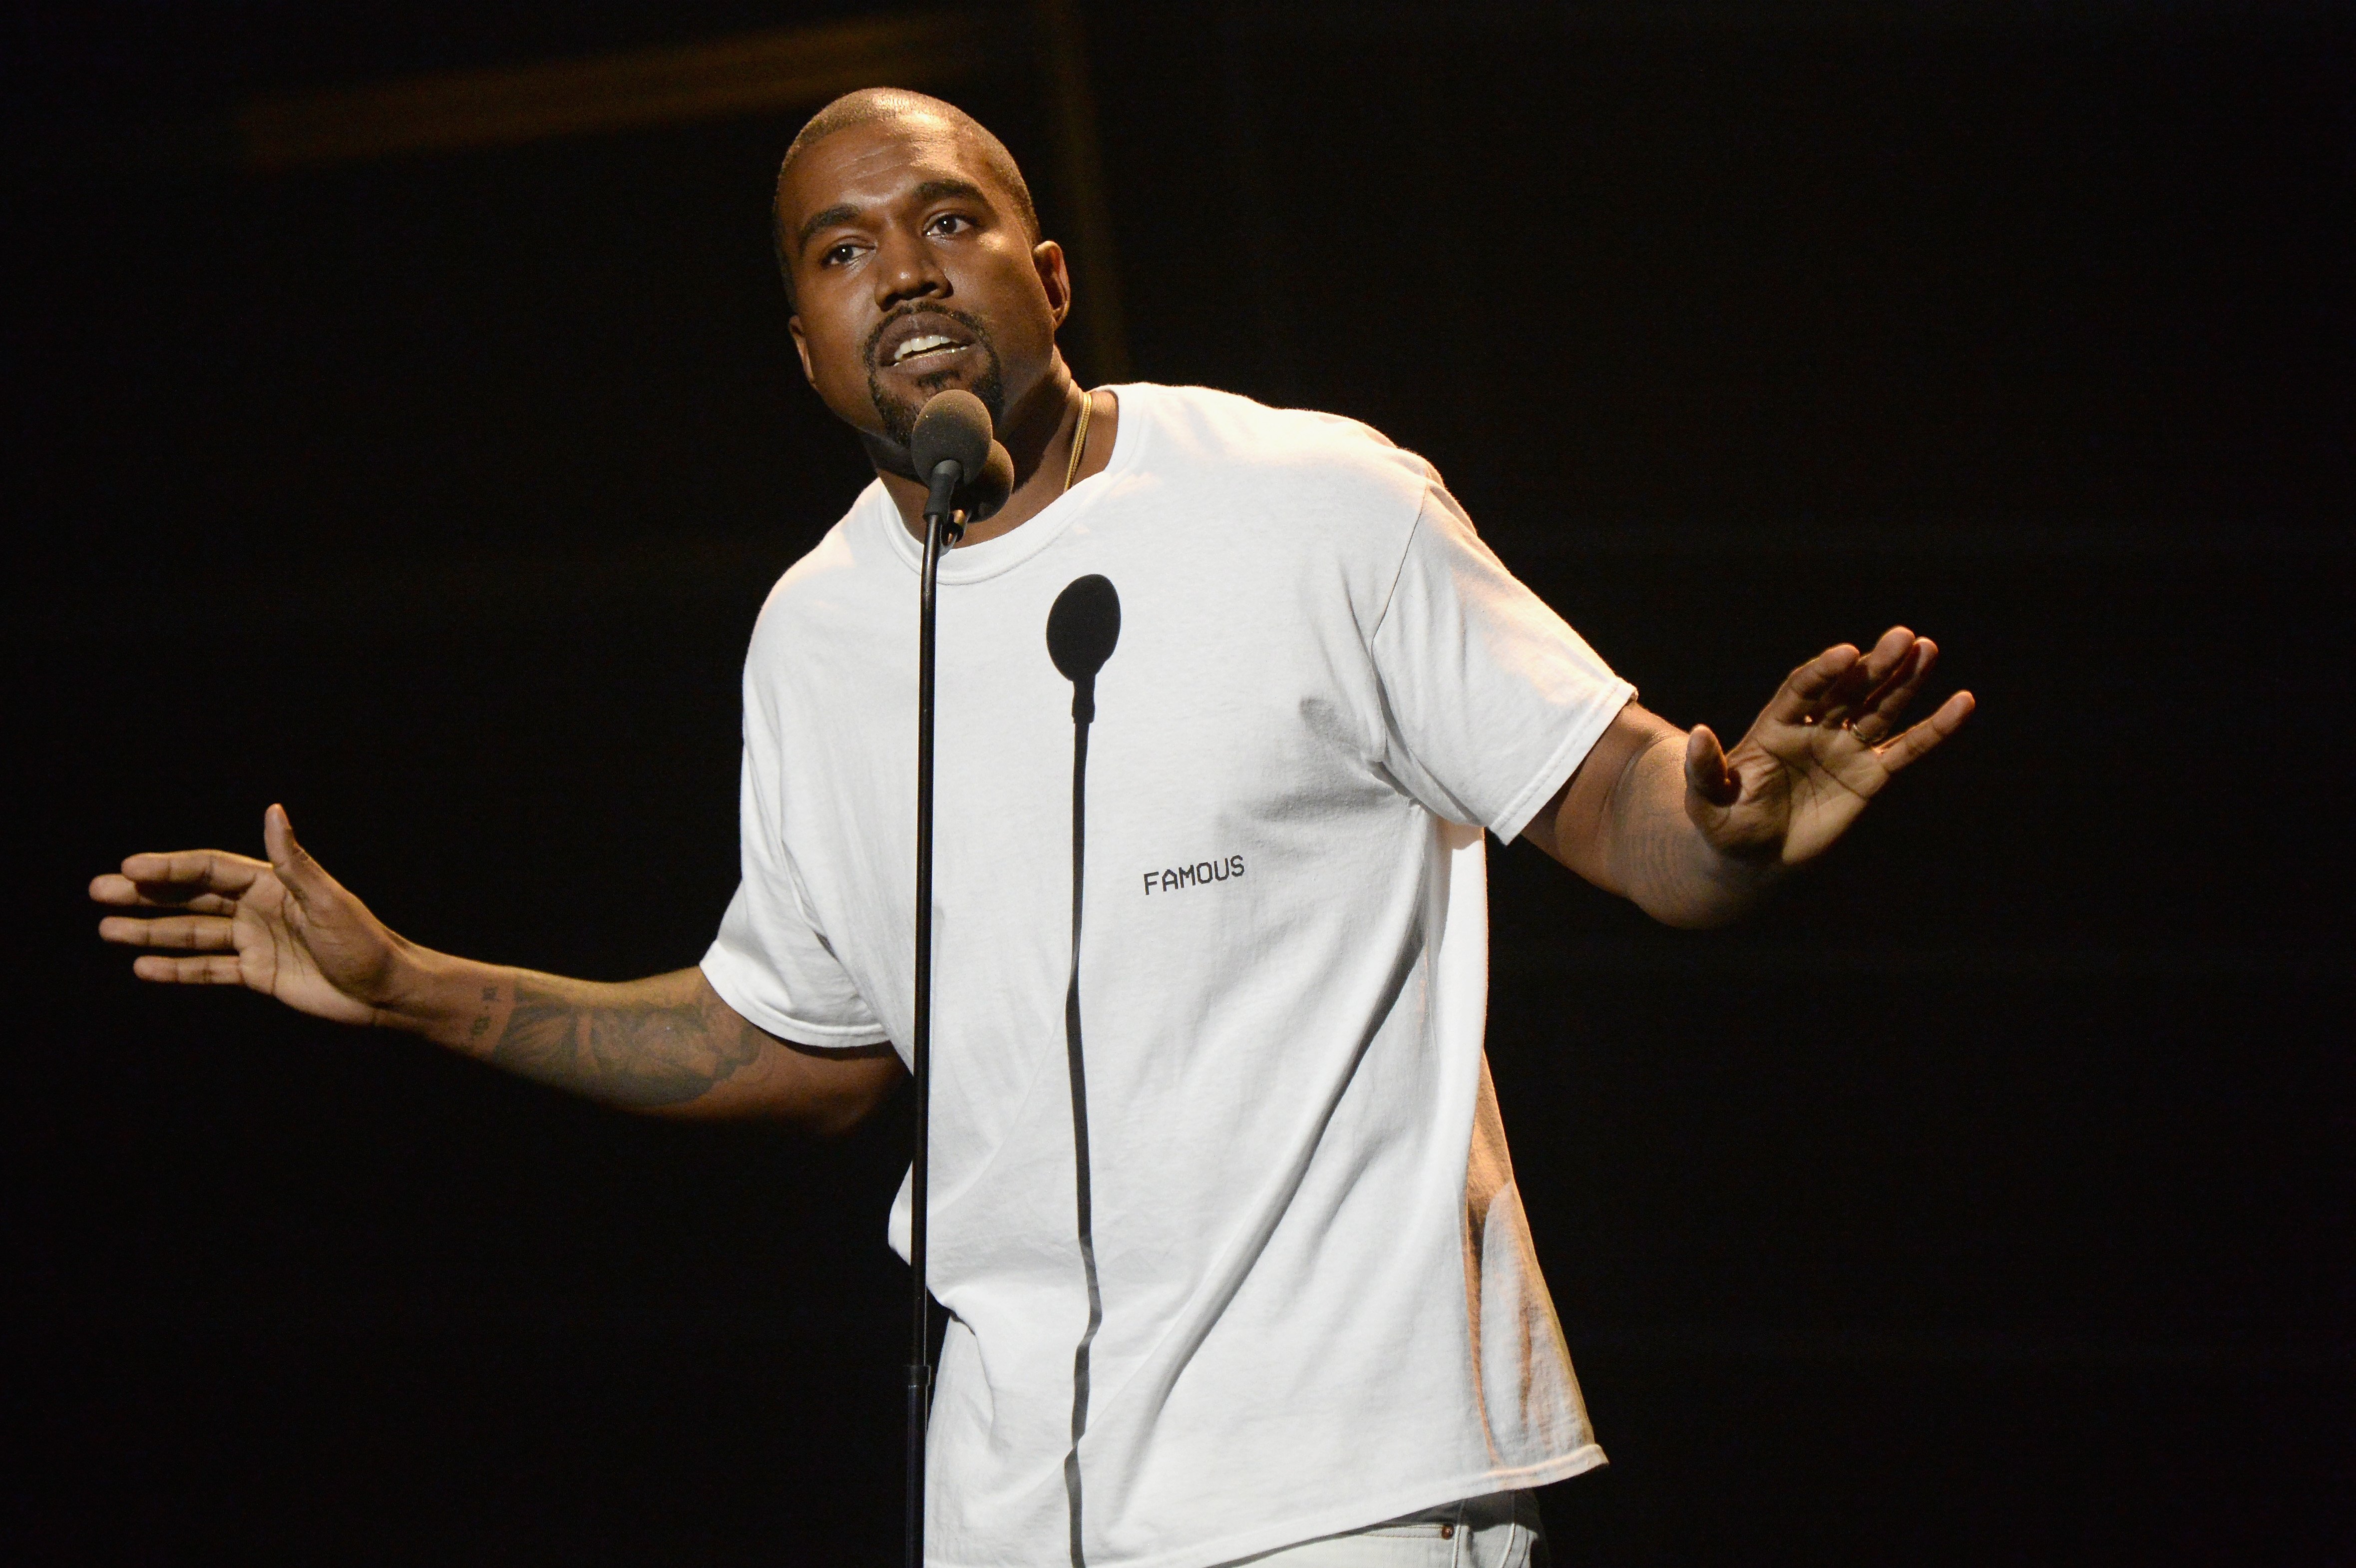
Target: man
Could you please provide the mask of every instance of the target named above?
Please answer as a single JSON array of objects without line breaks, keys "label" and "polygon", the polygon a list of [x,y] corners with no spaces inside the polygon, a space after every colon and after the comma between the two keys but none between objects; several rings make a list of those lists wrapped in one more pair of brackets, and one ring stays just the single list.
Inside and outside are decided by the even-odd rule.
[{"label": "man", "polygon": [[[1463,1534],[1474,1562],[1519,1561],[1535,1525],[1522,1492],[1601,1463],[1524,1223],[1481,1044],[1487,971],[1483,830],[1519,837],[1674,926],[1723,923],[1837,840],[1890,777],[1963,724],[1968,694],[1899,730],[1936,650],[1901,628],[1866,651],[1837,646],[1793,671],[1740,745],[1667,725],[1487,552],[1429,466],[1354,423],[1190,388],[1076,388],[1054,342],[1071,301],[1065,266],[1004,148],[957,109],[917,94],[870,91],[830,104],[788,149],[776,188],[776,232],[804,374],[871,454],[878,480],[770,595],[746,661],[741,886],[701,967],[625,984],[595,984],[450,958],[394,936],[302,851],[282,808],[265,814],[266,863],[210,851],[134,856],[91,888],[101,903],[170,913],[102,921],[149,981],[248,985],[322,1017],[402,1028],[541,1080],[639,1111],[853,1126],[897,1083],[910,1021],[915,576],[924,491],[907,450],[916,411],[948,387],[981,396],[1017,466],[1012,495],[942,566],[932,1283],[951,1318],[930,1437],[929,1550],[943,1563],[1094,1563],[1199,1568],[1265,1553],[1350,1563],[1403,1536]],[[1086,926],[1071,917],[1073,693],[1043,636],[1058,594],[1090,575],[1118,590],[1119,637],[1097,682],[1087,782]],[[1086,1081],[1066,1065],[1065,1003],[1075,964],[1086,1015]],[[1092,1208],[1092,1254],[1080,1239],[1075,1171]],[[905,1251],[905,1189],[889,1228]]]}]

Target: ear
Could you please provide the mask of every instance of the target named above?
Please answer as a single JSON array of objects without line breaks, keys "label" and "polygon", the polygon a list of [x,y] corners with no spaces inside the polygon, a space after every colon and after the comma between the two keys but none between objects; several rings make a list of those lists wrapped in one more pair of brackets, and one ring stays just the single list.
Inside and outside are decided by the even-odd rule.
[{"label": "ear", "polygon": [[807,339],[798,314],[789,317],[787,326],[796,349],[806,381],[815,386],[815,377]]},{"label": "ear", "polygon": [[1048,303],[1053,322],[1059,328],[1069,315],[1072,306],[1071,284],[1065,257],[1059,244],[1053,241],[1042,241],[1033,248],[1032,258]]}]

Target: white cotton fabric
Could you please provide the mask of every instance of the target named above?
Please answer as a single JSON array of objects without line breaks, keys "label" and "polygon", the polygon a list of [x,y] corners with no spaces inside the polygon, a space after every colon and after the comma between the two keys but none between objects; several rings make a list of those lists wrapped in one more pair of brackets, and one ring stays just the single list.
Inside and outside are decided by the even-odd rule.
[{"label": "white cotton fabric", "polygon": [[[1089,741],[1081,985],[1095,1234],[1103,1305],[1079,1463],[1085,1560],[1109,1568],[1198,1568],[1473,1496],[1551,1482],[1601,1463],[1525,1225],[1482,1047],[1487,981],[1483,827],[1510,841],[1569,775],[1633,692],[1489,553],[1428,464],[1356,423],[1198,389],[1129,385],[1108,467],[1007,535],[953,552],[941,569],[930,1280],[951,1314],[930,1433],[927,1558],[939,1565],[1067,1564],[1074,1353],[1088,1314],[1075,1220],[1074,1136],[1064,1021],[1070,941],[1072,686],[1050,662],[1043,629],[1058,592],[1088,573],[1115,584],[1122,616]],[[820,1047],[910,1038],[917,549],[879,484],[772,591],[752,640],[745,678],[742,884],[702,967],[722,997],[765,1030]],[[905,1185],[888,1221],[891,1244],[906,1253]]]}]

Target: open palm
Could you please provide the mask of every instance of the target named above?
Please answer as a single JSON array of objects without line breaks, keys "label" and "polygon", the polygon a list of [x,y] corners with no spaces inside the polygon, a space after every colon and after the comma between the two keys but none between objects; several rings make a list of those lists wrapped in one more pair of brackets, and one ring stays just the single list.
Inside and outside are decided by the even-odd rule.
[{"label": "open palm", "polygon": [[163,912],[106,917],[99,932],[109,942],[152,950],[134,960],[134,972],[145,981],[243,986],[323,1018],[360,1025],[373,1023],[401,941],[299,846],[283,808],[272,806],[263,822],[268,861],[211,850],[136,854],[125,859],[119,874],[102,875],[91,884],[91,897],[102,905]]},{"label": "open palm", "polygon": [[1928,718],[1901,732],[1897,725],[1936,660],[1936,645],[1902,628],[1892,628],[1867,652],[1846,644],[1828,650],[1793,671],[1740,741],[1727,752],[1706,725],[1693,730],[1687,746],[1687,813],[1709,842],[1726,854],[1796,865],[1814,858],[1837,840],[1894,775],[1926,754],[1962,725],[1975,705],[1969,693],[1956,693]]}]

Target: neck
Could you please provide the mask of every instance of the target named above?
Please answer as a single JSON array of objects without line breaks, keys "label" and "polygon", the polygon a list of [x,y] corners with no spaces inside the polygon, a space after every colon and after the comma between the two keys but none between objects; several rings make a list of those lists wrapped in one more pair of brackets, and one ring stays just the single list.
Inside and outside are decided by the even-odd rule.
[{"label": "neck", "polygon": [[[970,544],[1002,536],[1037,514],[1062,493],[1083,396],[1059,353],[1031,390],[1010,404],[1004,424],[996,434],[1014,462],[1016,485],[999,512],[968,529],[960,543]],[[914,538],[924,539],[923,508],[927,490],[922,483],[879,467],[875,470]],[[1110,448],[1111,423],[1100,407],[1089,431],[1082,475],[1099,470]]]}]

